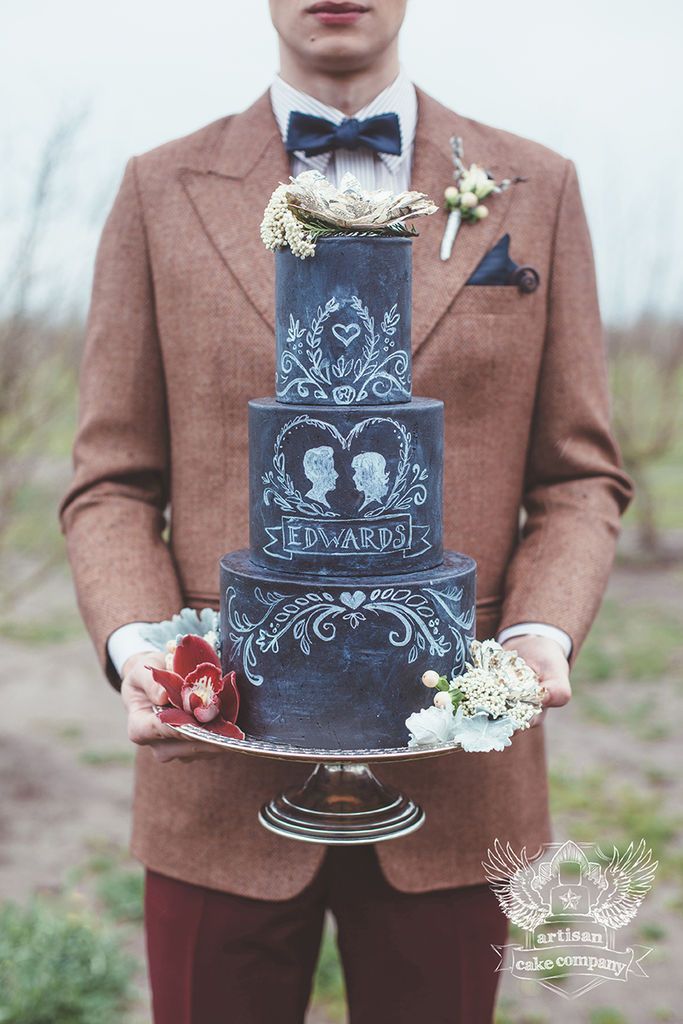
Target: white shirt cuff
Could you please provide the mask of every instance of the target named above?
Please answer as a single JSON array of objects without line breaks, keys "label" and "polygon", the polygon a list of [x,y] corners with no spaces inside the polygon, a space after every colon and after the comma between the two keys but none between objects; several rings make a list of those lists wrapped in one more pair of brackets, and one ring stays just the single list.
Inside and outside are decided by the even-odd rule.
[{"label": "white shirt cuff", "polygon": [[132,654],[144,652],[151,652],[156,650],[150,642],[143,639],[138,628],[145,624],[141,622],[131,622],[118,628],[111,633],[107,641],[107,648],[109,656],[119,676],[123,675],[122,669],[126,661]]},{"label": "white shirt cuff", "polygon": [[545,623],[525,622],[506,627],[499,633],[497,639],[500,643],[518,636],[533,635],[551,638],[559,644],[568,660],[573,646],[571,637],[562,629]]}]

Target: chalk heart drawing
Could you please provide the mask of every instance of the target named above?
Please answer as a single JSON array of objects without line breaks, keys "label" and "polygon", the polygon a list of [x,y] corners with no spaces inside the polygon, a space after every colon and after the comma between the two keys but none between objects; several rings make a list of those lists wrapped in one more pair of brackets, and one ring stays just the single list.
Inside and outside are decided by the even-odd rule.
[{"label": "chalk heart drawing", "polygon": [[345,325],[340,323],[335,323],[332,327],[332,332],[336,339],[342,343],[347,348],[360,334],[360,328],[358,324],[354,323]]},{"label": "chalk heart drawing", "polygon": [[[358,296],[354,295],[349,299],[338,299],[334,296],[319,306],[308,327],[290,311],[286,341],[276,371],[276,389],[278,399],[291,401],[291,396],[304,400],[310,397],[337,405],[382,401],[409,400],[411,392],[411,354],[401,342],[400,327],[401,315],[396,302],[385,311],[379,324]],[[324,339],[329,325],[333,336],[343,346],[335,357]],[[357,322],[346,324],[331,319],[344,308]],[[358,344],[348,349],[356,339]]]},{"label": "chalk heart drawing", "polygon": [[[365,519],[388,513],[409,512],[426,502],[428,470],[415,460],[412,435],[405,425],[389,417],[374,416],[359,421],[345,435],[330,421],[302,414],[283,424],[274,442],[272,467],[262,475],[264,504],[268,507],[272,502],[284,511],[297,511],[306,515],[341,517],[342,511],[331,508],[327,495],[333,494],[341,464],[350,458],[355,488],[364,495],[360,510]],[[289,434],[306,427],[306,441],[328,441],[306,450],[305,456],[296,455],[291,465],[285,451]],[[313,486],[304,493],[296,486],[293,474],[302,462],[306,477]]]},{"label": "chalk heart drawing", "polygon": [[461,674],[464,668],[468,645],[474,634],[474,607],[468,601],[463,608],[464,589],[456,586],[437,587],[400,585],[373,588],[367,594],[360,591],[339,593],[313,589],[294,595],[254,587],[251,597],[231,586],[225,590],[226,640],[231,642],[230,661],[254,686],[260,686],[266,677],[259,671],[261,656],[278,653],[285,643],[284,652],[295,653],[296,647],[307,658],[319,644],[334,642],[339,628],[352,631],[361,630],[377,620],[385,619],[387,647],[406,649],[406,664],[411,665],[421,657],[433,660],[448,658],[452,676]]}]

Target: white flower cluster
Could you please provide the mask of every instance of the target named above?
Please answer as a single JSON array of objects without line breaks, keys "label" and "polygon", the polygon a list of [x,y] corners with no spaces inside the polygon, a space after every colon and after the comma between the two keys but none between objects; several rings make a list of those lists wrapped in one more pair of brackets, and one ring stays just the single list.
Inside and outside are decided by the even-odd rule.
[{"label": "white flower cluster", "polygon": [[266,248],[273,251],[288,246],[295,255],[303,259],[315,254],[315,244],[312,236],[307,230],[305,226],[291,211],[288,204],[289,185],[280,185],[274,191],[266,207],[260,230],[261,238]]},{"label": "white flower cluster", "polygon": [[468,169],[464,163],[463,141],[461,137],[455,136],[450,139],[455,168],[454,177],[456,184],[448,186],[444,193],[446,208],[450,213],[451,234],[442,259],[447,259],[461,220],[473,222],[486,218],[490,212],[482,201],[492,194],[506,191],[511,185],[527,179],[517,177],[513,179],[507,178],[497,183],[485,168],[473,162]]},{"label": "white flower cluster", "polygon": [[506,650],[494,640],[474,641],[470,644],[471,663],[467,663],[465,674],[450,680],[449,691],[455,694],[459,691],[465,697],[459,704],[465,716],[470,716],[483,711],[493,718],[508,715],[517,729],[525,729],[541,709],[543,694],[537,675],[516,652]]},{"label": "white flower cluster", "polygon": [[473,641],[470,645],[471,659],[462,675],[448,680],[432,669],[422,675],[423,685],[436,690],[432,707],[414,713],[405,721],[410,734],[409,746],[416,747],[440,744],[456,745],[469,752],[501,751],[510,744],[514,731],[528,728],[533,718],[540,713],[545,692],[537,675],[516,652],[504,650],[494,639],[481,642]]},{"label": "white flower cluster", "polygon": [[489,211],[482,201],[494,191],[501,191],[494,181],[488,177],[487,171],[473,163],[469,169],[461,174],[456,185],[450,185],[445,189],[444,196],[447,207],[450,211],[459,209],[464,219],[479,220],[488,216]]}]

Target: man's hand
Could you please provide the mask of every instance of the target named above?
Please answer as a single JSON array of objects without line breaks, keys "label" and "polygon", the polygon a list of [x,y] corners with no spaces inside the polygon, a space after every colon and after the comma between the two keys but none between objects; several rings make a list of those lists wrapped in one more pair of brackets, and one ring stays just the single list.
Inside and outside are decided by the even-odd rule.
[{"label": "man's hand", "polygon": [[546,690],[543,713],[535,716],[531,724],[535,726],[541,723],[548,707],[562,707],[568,703],[572,694],[569,676],[569,664],[561,647],[554,639],[532,635],[523,635],[508,639],[501,645],[508,650],[515,650],[539,676],[540,681]]},{"label": "man's hand", "polygon": [[153,709],[153,704],[162,705],[169,702],[165,689],[153,679],[151,671],[144,666],[148,665],[165,668],[165,658],[162,652],[151,651],[132,654],[123,665],[121,696],[128,715],[128,736],[133,743],[151,746],[155,756],[161,763],[176,759],[187,763],[202,758],[221,756],[220,751],[208,744],[191,740],[178,733],[159,719]]}]

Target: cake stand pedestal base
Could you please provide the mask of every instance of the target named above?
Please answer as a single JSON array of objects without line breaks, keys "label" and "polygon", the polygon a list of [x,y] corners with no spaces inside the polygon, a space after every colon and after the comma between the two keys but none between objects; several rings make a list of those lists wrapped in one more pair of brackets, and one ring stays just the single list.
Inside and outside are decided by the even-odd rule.
[{"label": "cake stand pedestal base", "polygon": [[[303,785],[285,791],[262,807],[259,816],[260,823],[273,833],[301,841],[331,845],[370,844],[401,837],[415,831],[425,822],[425,812],[409,798],[380,783],[369,766],[420,760],[452,753],[457,749],[454,743],[443,743],[421,748],[404,747],[371,749],[335,750],[294,746],[281,742],[265,740],[248,735],[243,739],[225,737],[195,724],[172,726],[182,736],[246,755],[315,766]],[[163,709],[155,707],[157,714]]]},{"label": "cake stand pedestal base", "polygon": [[382,784],[366,763],[332,762],[318,763],[303,785],[286,791],[263,806],[259,815],[260,822],[267,829],[281,836],[308,842],[332,845],[355,845],[375,843],[409,834],[420,827],[426,818],[423,810],[411,800]]}]

